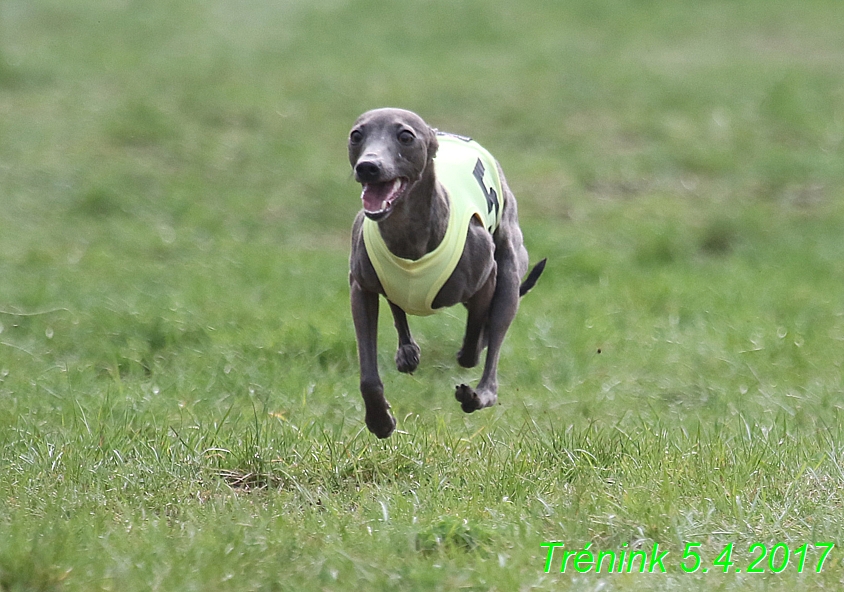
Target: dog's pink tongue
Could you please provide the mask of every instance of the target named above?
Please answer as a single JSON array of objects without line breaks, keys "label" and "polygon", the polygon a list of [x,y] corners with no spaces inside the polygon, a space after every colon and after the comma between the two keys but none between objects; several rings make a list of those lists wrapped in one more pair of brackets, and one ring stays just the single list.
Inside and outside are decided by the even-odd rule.
[{"label": "dog's pink tongue", "polygon": [[380,212],[388,206],[387,202],[394,197],[396,186],[400,184],[396,180],[384,183],[370,183],[363,185],[362,198],[364,209],[370,212]]}]

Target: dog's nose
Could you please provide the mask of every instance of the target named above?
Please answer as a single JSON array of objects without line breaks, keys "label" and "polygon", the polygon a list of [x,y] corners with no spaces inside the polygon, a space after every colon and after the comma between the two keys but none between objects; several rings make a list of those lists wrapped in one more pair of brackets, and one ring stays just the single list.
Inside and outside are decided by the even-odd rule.
[{"label": "dog's nose", "polygon": [[379,163],[372,161],[359,161],[355,167],[355,171],[359,181],[362,182],[374,182],[379,180],[381,172],[381,167]]}]

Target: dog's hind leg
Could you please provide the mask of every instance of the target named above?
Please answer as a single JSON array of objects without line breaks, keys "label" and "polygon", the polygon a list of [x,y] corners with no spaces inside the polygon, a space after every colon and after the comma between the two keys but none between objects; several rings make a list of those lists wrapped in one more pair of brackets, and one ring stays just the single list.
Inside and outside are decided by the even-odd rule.
[{"label": "dog's hind leg", "polygon": [[494,294],[491,301],[486,329],[488,345],[484,371],[476,389],[464,384],[458,386],[455,395],[464,412],[470,413],[476,410],[494,405],[497,401],[497,369],[501,347],[506,333],[516,314],[519,303],[519,275],[514,254],[511,249],[501,249],[496,254],[498,271]]},{"label": "dog's hind leg", "polygon": [[486,326],[488,322],[489,312],[496,285],[496,269],[494,265],[487,280],[478,292],[466,303],[467,311],[467,319],[466,330],[461,350],[457,353],[457,361],[462,367],[469,368],[477,366],[481,352],[485,346]]},{"label": "dog's hind leg", "polygon": [[413,373],[418,367],[420,360],[421,351],[419,347],[413,339],[409,327],[405,311],[388,300],[394,320],[394,325],[398,335],[398,347],[395,358],[396,367],[399,372],[408,373]]}]

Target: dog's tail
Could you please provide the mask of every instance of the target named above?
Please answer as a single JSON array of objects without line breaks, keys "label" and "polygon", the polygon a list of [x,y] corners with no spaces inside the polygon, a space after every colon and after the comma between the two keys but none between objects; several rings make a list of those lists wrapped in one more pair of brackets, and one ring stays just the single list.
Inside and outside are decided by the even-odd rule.
[{"label": "dog's tail", "polygon": [[529,273],[527,277],[520,286],[519,293],[519,297],[523,296],[533,288],[540,276],[544,270],[546,264],[547,258],[543,258],[539,263],[537,263]]}]

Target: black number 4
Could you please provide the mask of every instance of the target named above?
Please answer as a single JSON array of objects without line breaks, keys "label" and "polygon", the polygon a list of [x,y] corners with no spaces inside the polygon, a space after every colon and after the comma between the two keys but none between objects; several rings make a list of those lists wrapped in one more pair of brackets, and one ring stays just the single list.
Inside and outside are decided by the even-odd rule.
[{"label": "black number 4", "polygon": [[496,192],[493,188],[488,188],[484,182],[485,168],[480,158],[478,159],[473,172],[474,176],[477,180],[481,187],[486,199],[488,207],[488,213],[495,209],[495,215],[497,219],[500,206]]}]

